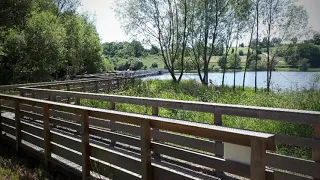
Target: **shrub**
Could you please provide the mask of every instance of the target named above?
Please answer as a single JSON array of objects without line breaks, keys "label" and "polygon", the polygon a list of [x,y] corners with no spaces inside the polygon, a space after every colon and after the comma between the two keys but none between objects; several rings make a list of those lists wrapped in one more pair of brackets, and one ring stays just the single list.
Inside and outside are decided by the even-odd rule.
[{"label": "shrub", "polygon": [[308,71],[308,70],[310,66],[309,62],[308,64],[309,60],[305,58],[301,60],[300,59],[299,66],[299,71]]},{"label": "shrub", "polygon": [[158,65],[155,61],[153,64],[152,62],[151,68],[158,68]]},{"label": "shrub", "polygon": [[144,66],[142,62],[140,61],[136,61],[133,63],[132,70],[137,71],[135,70],[139,70]]},{"label": "shrub", "polygon": [[240,56],[244,56],[244,54],[243,50],[240,50],[239,53]]}]

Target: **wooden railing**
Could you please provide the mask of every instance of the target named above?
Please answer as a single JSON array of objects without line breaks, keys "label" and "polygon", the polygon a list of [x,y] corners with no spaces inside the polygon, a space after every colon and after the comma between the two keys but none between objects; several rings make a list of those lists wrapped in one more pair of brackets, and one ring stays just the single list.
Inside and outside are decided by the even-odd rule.
[{"label": "wooden railing", "polygon": [[[26,93],[33,93],[40,98],[45,96],[58,97],[62,100],[65,98],[76,98],[105,101],[110,102],[110,108],[115,109],[117,103],[123,103],[147,106],[152,107],[152,115],[157,116],[159,108],[163,108],[176,109],[209,113],[213,113],[213,120],[215,125],[222,125],[222,119],[224,115],[228,115],[261,119],[265,119],[292,123],[305,124],[309,125],[313,127],[314,134],[312,138],[301,137],[276,134],[275,139],[276,143],[285,144],[306,148],[312,148],[313,154],[313,160],[308,160],[291,157],[268,152],[267,155],[267,166],[272,167],[278,170],[292,173],[281,173],[276,179],[288,178],[289,174],[291,179],[307,179],[309,178],[320,179],[320,138],[320,112],[273,108],[255,107],[250,106],[230,105],[213,103],[197,102],[184,101],[161,99],[123,96],[103,94],[99,94],[79,92],[69,92],[58,90],[51,90],[32,88],[20,88],[19,91]],[[217,139],[213,142],[207,139],[203,139],[196,137],[189,137],[182,134],[177,135],[170,132],[162,131],[157,131],[156,127],[152,134],[155,141],[166,142],[177,146],[181,149],[186,149],[191,148],[200,152],[205,152],[214,154],[218,157],[224,157],[223,150],[223,144]],[[123,124],[114,123],[111,121],[104,123],[99,122],[99,120],[93,118],[89,120],[94,125],[100,127],[109,128],[114,132],[122,133],[123,132],[138,136],[139,131],[136,127]],[[74,120],[77,117],[69,117]]]},{"label": "wooden railing", "polygon": [[[212,125],[207,125],[179,120],[153,116],[128,113],[111,110],[100,109],[23,97],[0,94],[1,106],[0,127],[2,139],[15,143],[17,150],[26,149],[39,155],[43,151],[43,158],[46,165],[57,162],[57,157],[61,158],[81,166],[83,179],[87,179],[91,175],[102,175],[116,179],[203,179],[215,178],[209,175],[188,169],[200,166],[223,171],[256,180],[275,179],[279,174],[287,178],[292,176],[278,171],[274,171],[265,168],[270,160],[266,150],[275,150],[275,144],[274,135],[270,134],[234,129]],[[155,136],[160,139],[169,132],[211,139],[251,147],[251,161],[249,165],[216,157],[214,155],[181,148],[171,145],[162,140],[152,141]],[[127,127],[134,127],[139,133],[135,136],[121,128],[127,135],[112,131],[108,129],[94,126],[94,123],[107,124],[114,120],[118,126]],[[161,161],[152,158],[152,153],[158,153],[162,155]],[[108,143],[116,140],[116,144]],[[76,117],[73,121],[70,117]],[[166,132],[163,136],[160,132]]]}]

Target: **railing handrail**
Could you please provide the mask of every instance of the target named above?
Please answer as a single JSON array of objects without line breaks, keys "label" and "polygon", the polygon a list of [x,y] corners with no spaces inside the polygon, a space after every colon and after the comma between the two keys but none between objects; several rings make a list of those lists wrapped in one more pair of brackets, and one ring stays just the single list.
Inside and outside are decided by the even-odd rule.
[{"label": "railing handrail", "polygon": [[[88,111],[90,116],[118,121],[123,123],[127,123],[136,125],[140,125],[145,121],[150,121],[151,124],[150,127],[155,128],[193,135],[205,138],[209,138],[240,145],[246,146],[250,146],[251,141],[253,138],[257,138],[265,140],[267,144],[267,149],[271,150],[275,150],[274,135],[272,134],[245,130],[205,124],[161,117],[139,114],[123,112],[105,109],[102,109],[62,103],[49,101],[17,96],[2,94],[0,94],[0,99],[12,101],[16,101],[41,107],[44,105],[49,105],[53,109],[61,110],[69,112],[81,114],[84,111]],[[177,128],[175,127],[183,127],[184,129]],[[229,137],[234,136],[234,139]]]},{"label": "railing handrail", "polygon": [[266,107],[250,106],[242,105],[226,104],[192,101],[174,100],[155,98],[141,97],[125,96],[105,94],[90,93],[84,92],[68,91],[56,90],[42,89],[22,87],[17,89],[23,92],[45,93],[48,95],[73,96],[79,98],[98,100],[103,100],[115,102],[149,106],[169,108],[185,110],[203,112],[219,114],[230,115],[263,119],[275,120],[282,121],[305,124],[314,124],[312,125],[320,124],[320,112],[313,111],[290,109],[274,108]]}]

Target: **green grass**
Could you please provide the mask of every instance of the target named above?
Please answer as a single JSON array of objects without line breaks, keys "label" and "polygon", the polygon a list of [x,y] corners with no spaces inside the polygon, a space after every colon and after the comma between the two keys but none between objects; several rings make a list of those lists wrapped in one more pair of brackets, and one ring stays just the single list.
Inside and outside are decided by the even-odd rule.
[{"label": "green grass", "polygon": [[28,180],[34,180],[57,179],[65,179],[68,177],[60,173],[53,170],[52,171],[45,168],[43,164],[42,164],[37,160],[24,155],[21,153],[18,154],[14,153],[15,149],[2,142],[0,142],[0,179],[3,180],[21,180],[19,179]]},{"label": "green grass", "polygon": [[[226,87],[205,87],[193,80],[183,81],[179,84],[174,84],[170,81],[152,80],[148,81],[137,81],[134,87],[128,87],[116,93],[122,95],[148,97],[194,101],[211,102],[229,104],[235,104],[255,106],[297,109],[320,111],[320,91],[286,92],[277,92],[263,93],[262,91],[254,94],[254,89],[247,88],[243,92],[241,88],[237,88],[235,93],[232,88]],[[223,126],[252,130],[256,131],[304,137],[312,137],[312,127],[308,125],[304,125],[267,120],[263,120],[251,118],[246,118],[231,116],[223,116]],[[164,108],[159,108],[159,115],[161,116],[189,121],[211,124],[213,123],[213,115],[209,113],[204,113],[180,110],[176,110]],[[311,159],[311,149],[307,148],[299,148],[294,146],[284,145],[277,145],[277,152],[283,154],[307,159]],[[145,114],[151,114],[151,107],[126,104],[117,104],[116,108],[120,111],[131,112]],[[82,101],[83,105],[95,107],[108,107],[107,102],[101,101]]]}]

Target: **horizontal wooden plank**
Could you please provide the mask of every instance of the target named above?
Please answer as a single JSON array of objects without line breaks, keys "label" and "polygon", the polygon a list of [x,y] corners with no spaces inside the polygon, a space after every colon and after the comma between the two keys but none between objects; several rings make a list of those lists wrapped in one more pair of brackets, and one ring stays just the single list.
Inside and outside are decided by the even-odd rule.
[{"label": "horizontal wooden plank", "polygon": [[118,152],[118,151],[106,148],[92,144],[90,144],[90,148],[91,156],[98,159],[103,161],[117,166],[125,169],[132,172],[139,174],[141,173],[141,163],[140,159],[133,157],[123,153]]},{"label": "horizontal wooden plank", "polygon": [[1,108],[2,111],[11,112],[13,112],[14,114],[15,110],[13,107],[11,107],[2,105]]},{"label": "horizontal wooden plank", "polygon": [[52,142],[56,143],[68,148],[72,149],[76,151],[81,152],[81,140],[79,139],[74,138],[57,132],[51,131],[50,130],[51,140]]},{"label": "horizontal wooden plank", "polygon": [[320,140],[312,139],[313,138],[308,138],[293,136],[284,135],[276,134],[275,137],[276,142],[279,143],[293,145],[301,147],[317,148],[320,149]]},{"label": "horizontal wooden plank", "polygon": [[305,176],[299,176],[295,174],[291,174],[283,172],[278,171],[274,171],[274,180],[308,180],[313,179]]},{"label": "horizontal wooden plank", "polygon": [[115,123],[113,124],[112,125],[112,129],[120,133],[129,134],[135,136],[140,136],[140,131],[141,131],[139,127],[138,126],[134,126],[120,123]]},{"label": "horizontal wooden plank", "polygon": [[312,176],[318,178],[320,178],[320,164],[313,161],[312,161],[301,159],[285,156],[272,153],[267,153],[267,166],[274,167],[278,169],[281,169],[293,172],[300,173],[306,175]]},{"label": "horizontal wooden plank", "polygon": [[22,140],[24,140],[28,142],[41,148],[45,147],[44,146],[44,143],[43,139],[40,138],[32,135],[28,133],[22,132],[21,133]]},{"label": "horizontal wooden plank", "polygon": [[232,161],[227,160],[203,154],[188,150],[158,143],[152,142],[152,150],[155,152],[167,155],[176,158],[190,162],[201,165],[211,168],[227,172],[241,176],[246,177],[250,177],[250,166]]},{"label": "horizontal wooden plank", "polygon": [[212,153],[215,153],[215,142],[211,141],[198,139],[170,133],[166,132],[156,131],[152,131],[152,137],[158,141],[168,142],[174,144],[181,146],[187,147],[204,151]]},{"label": "horizontal wooden plank", "polygon": [[63,147],[51,142],[52,153],[53,153],[63,158],[75,163],[76,164],[81,165],[81,153],[77,153],[73,151],[68,150],[65,148],[63,148]]},{"label": "horizontal wooden plank", "polygon": [[43,137],[44,134],[43,129],[43,128],[32,124],[28,124],[28,123],[22,121],[21,124],[21,130],[39,137]]},{"label": "horizontal wooden plank", "polygon": [[[218,178],[210,178],[203,176],[202,177],[198,174],[194,172],[186,170],[186,169],[172,165],[170,167],[170,164],[166,164],[157,162],[158,163],[152,163],[152,170],[153,180],[161,180],[165,179],[178,180],[184,180],[197,179],[195,180],[204,179],[214,179],[216,180]],[[201,177],[196,177],[199,176]]]},{"label": "horizontal wooden plank", "polygon": [[16,120],[5,117],[1,117],[2,119],[1,118],[2,123],[10,126],[15,127],[15,121]]},{"label": "horizontal wooden plank", "polygon": [[90,127],[90,134],[101,137],[107,139],[126,144],[137,147],[140,147],[140,139],[135,137],[130,136],[121,134],[114,132],[109,131],[95,128],[94,127]]},{"label": "horizontal wooden plank", "polygon": [[[220,114],[231,115],[264,119],[269,119],[274,120],[291,122],[307,124],[320,124],[318,120],[320,117],[320,113],[313,111],[308,111],[285,109],[260,107],[237,105],[210,103],[200,102],[186,101],[172,100],[151,98],[137,97],[123,96],[102,94],[88,93],[74,92],[56,91],[52,90],[51,93],[62,94],[67,94],[71,97],[81,97],[86,99],[101,100],[123,103],[151,106],[185,110],[204,112],[216,113]],[[35,92],[47,91],[39,89],[33,89],[34,93]]]},{"label": "horizontal wooden plank", "polygon": [[3,132],[7,133],[13,136],[15,136],[15,134],[16,132],[14,127],[5,125],[3,124],[2,128]]},{"label": "horizontal wooden plank", "polygon": [[115,166],[113,166],[107,163],[94,159],[90,159],[92,166],[92,171],[96,172],[106,177],[111,179],[128,180],[140,180],[141,178],[142,177],[138,175],[129,171],[127,171],[124,169],[119,168]]}]

